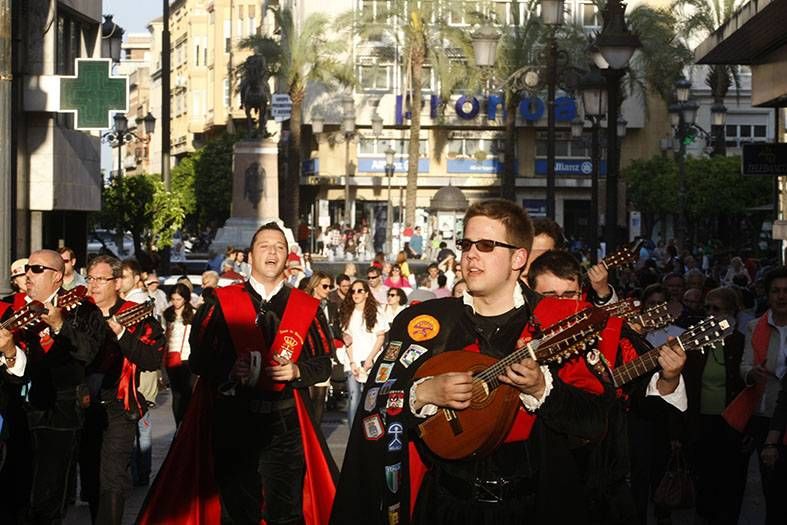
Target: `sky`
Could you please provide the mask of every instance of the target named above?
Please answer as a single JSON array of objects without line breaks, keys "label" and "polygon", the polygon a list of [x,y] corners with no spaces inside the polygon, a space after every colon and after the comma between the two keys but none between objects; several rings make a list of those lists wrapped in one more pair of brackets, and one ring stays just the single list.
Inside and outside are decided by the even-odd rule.
[{"label": "sky", "polygon": [[[163,0],[103,0],[102,14],[113,14],[113,21],[122,27],[126,33],[147,33],[147,25],[149,21],[162,15]],[[112,155],[117,155],[117,150],[110,148],[107,144],[102,144],[101,153],[101,168],[108,172],[112,170]]]},{"label": "sky", "polygon": [[125,29],[126,33],[147,33],[146,27],[149,21],[162,15],[163,3],[164,0],[103,0],[102,13],[115,15],[113,20]]}]

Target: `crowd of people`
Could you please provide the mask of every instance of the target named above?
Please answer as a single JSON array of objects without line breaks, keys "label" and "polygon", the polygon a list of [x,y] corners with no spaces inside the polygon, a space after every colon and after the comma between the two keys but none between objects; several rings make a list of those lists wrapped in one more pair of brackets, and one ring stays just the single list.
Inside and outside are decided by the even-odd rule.
[{"label": "crowd of people", "polygon": [[[751,455],[758,459],[768,523],[787,523],[787,448],[787,267],[765,261],[682,251],[673,243],[640,243],[632,264],[618,267],[569,250],[559,225],[547,219],[532,220],[520,206],[492,199],[472,205],[465,215],[463,236],[452,246],[439,239],[424,241],[419,227],[409,229],[408,244],[391,259],[378,249],[365,266],[348,260],[341,274],[328,274],[298,246],[291,246],[280,223],[260,226],[247,249],[231,248],[211,261],[198,295],[186,275],[165,293],[157,276],[132,261],[101,255],[89,261],[82,277],[73,249],[39,250],[10,266],[15,293],[0,304],[0,412],[2,428],[0,515],[1,523],[60,523],[76,494],[89,505],[93,524],[120,524],[130,487],[152,484],[138,523],[419,523],[647,523],[651,509],[658,523],[670,523],[673,510],[692,505],[705,523],[738,523]],[[580,354],[549,360],[540,351],[572,326],[566,319],[594,308],[608,312],[598,338],[586,341]],[[151,480],[151,409],[161,387],[171,388],[173,419],[178,430],[157,478]],[[327,402],[338,383],[344,385],[350,436],[340,476],[320,428]],[[351,239],[337,227],[318,237],[318,252],[365,253],[377,247],[373,239]],[[490,441],[459,454],[457,447],[477,429]],[[717,331],[709,345],[698,345],[696,331],[710,320]],[[431,433],[442,422],[447,430],[437,447]],[[613,309],[629,303],[625,316]]]}]

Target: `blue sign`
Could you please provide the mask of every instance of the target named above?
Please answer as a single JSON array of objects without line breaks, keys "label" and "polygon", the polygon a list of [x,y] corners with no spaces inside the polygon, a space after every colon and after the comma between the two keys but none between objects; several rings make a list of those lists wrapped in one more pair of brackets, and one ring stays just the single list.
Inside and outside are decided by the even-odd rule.
[{"label": "blue sign", "polygon": [[[385,173],[386,162],[384,158],[360,158],[358,161],[358,172],[367,173]],[[395,169],[395,173],[402,174],[406,174],[408,170],[408,163],[407,159],[399,159],[394,161]],[[430,168],[429,159],[422,159],[424,158],[418,160],[418,173],[428,173]]]},{"label": "blue sign", "polygon": [[449,159],[447,162],[447,173],[482,173],[493,174],[502,173],[504,166],[498,159],[486,159],[481,161],[472,159]]},{"label": "blue sign", "polygon": [[523,207],[531,217],[546,217],[546,199],[523,199],[522,204]]},{"label": "blue sign", "polygon": [[[592,173],[592,163],[590,160],[574,159],[556,159],[555,164],[555,171],[556,175],[578,176],[590,176]],[[547,175],[547,159],[535,159],[535,175]],[[606,176],[606,161],[602,160],[599,166],[599,176]]]},{"label": "blue sign", "polygon": [[[457,99],[453,109],[457,116],[463,120],[474,120],[481,112],[481,103],[479,98],[471,95],[463,95]],[[518,110],[522,119],[531,122],[539,121],[546,113],[546,104],[542,99],[535,97],[527,97],[520,102]],[[555,99],[555,117],[558,122],[571,122],[577,115],[577,108],[576,101],[570,97],[563,96]],[[402,95],[397,95],[395,101],[395,119],[396,125],[403,125],[405,120],[412,118],[407,108],[410,104],[409,95],[406,100]],[[498,94],[489,94],[487,114],[486,119],[496,120],[499,104],[503,109],[503,118],[506,114],[505,107],[505,96]],[[436,119],[440,100],[439,95],[429,95],[430,118]],[[427,103],[422,99],[422,109]]]}]

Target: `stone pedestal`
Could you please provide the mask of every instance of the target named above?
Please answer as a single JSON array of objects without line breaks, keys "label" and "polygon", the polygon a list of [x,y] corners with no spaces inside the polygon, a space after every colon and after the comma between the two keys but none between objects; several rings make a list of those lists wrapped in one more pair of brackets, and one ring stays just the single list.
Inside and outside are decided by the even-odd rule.
[{"label": "stone pedestal", "polygon": [[[223,227],[219,229],[210,248],[214,253],[222,253],[228,245],[243,249],[249,246],[252,236],[259,226],[278,219],[279,215],[278,204],[278,145],[275,140],[267,139],[249,139],[237,142],[233,149],[233,185],[231,215]],[[291,244],[292,233],[285,231]]]}]

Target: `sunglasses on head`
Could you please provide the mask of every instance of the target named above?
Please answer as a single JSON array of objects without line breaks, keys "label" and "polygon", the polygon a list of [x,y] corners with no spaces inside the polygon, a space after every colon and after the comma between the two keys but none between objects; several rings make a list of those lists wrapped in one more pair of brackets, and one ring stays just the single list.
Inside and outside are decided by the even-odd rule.
[{"label": "sunglasses on head", "polygon": [[58,271],[57,269],[43,265],[39,264],[27,264],[24,266],[25,272],[31,271],[32,273],[39,274],[43,273],[45,270]]},{"label": "sunglasses on head", "polygon": [[475,241],[468,239],[461,239],[457,241],[457,248],[462,251],[469,251],[474,244],[479,251],[485,253],[492,252],[496,246],[516,250],[518,247],[505,243],[488,239],[480,239]]}]

